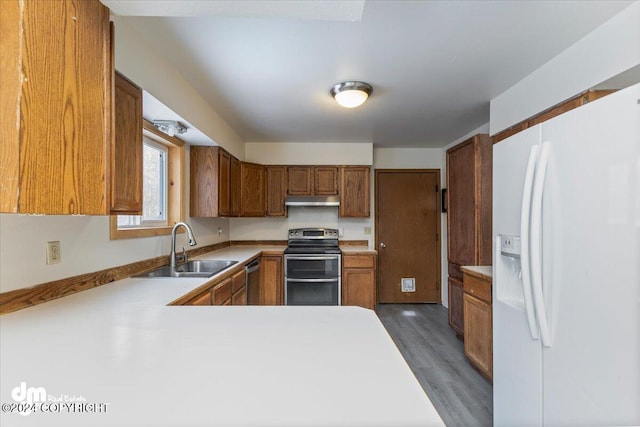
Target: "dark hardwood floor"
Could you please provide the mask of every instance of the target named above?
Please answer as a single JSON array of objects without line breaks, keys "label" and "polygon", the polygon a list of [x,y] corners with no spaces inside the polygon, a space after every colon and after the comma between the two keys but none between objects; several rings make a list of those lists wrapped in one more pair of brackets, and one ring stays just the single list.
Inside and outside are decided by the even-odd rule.
[{"label": "dark hardwood floor", "polygon": [[457,338],[454,331],[448,326],[448,309],[436,304],[379,304],[376,309],[377,314],[409,365],[445,423],[448,427],[461,426],[467,427],[484,426],[492,426],[492,385],[470,365],[464,355],[463,342]]}]

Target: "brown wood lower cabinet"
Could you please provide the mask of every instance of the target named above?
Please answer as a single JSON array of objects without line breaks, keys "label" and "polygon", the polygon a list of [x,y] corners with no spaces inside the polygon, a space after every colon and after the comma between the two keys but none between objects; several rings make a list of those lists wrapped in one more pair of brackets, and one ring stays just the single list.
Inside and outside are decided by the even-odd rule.
[{"label": "brown wood lower cabinet", "polygon": [[207,291],[203,293],[187,303],[186,305],[199,305],[197,306],[206,305],[212,305],[212,297],[211,292],[212,291],[208,290]]},{"label": "brown wood lower cabinet", "polygon": [[260,296],[260,305],[283,305],[284,299],[283,293],[284,289],[283,262],[283,255],[263,255],[261,259],[261,265],[260,269],[261,273]]},{"label": "brown wood lower cabinet", "polygon": [[212,297],[213,305],[225,305],[231,302],[232,290],[232,282],[230,278],[224,280],[219,284],[214,287],[212,291]]},{"label": "brown wood lower cabinet", "polygon": [[247,305],[246,280],[246,276],[243,268],[232,276],[232,305]]},{"label": "brown wood lower cabinet", "polygon": [[463,283],[453,278],[449,277],[448,282],[448,301],[449,305],[448,310],[449,324],[461,337],[464,333],[464,322],[463,299],[463,291],[464,293]]},{"label": "brown wood lower cabinet", "polygon": [[343,254],[342,260],[343,264],[342,273],[342,305],[349,306],[359,306],[371,309],[375,309],[376,301],[376,254]]},{"label": "brown wood lower cabinet", "polygon": [[465,335],[464,346],[465,354],[473,366],[477,368],[480,372],[488,378],[492,380],[492,370],[493,366],[492,351],[492,316],[491,293],[491,284],[489,281],[480,279],[465,273],[464,276],[464,327]]}]

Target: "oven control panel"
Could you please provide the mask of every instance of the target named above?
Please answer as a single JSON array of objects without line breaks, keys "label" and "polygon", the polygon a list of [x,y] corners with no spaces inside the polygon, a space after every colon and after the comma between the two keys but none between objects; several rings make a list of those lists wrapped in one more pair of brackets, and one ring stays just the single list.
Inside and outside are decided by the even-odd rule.
[{"label": "oven control panel", "polygon": [[320,228],[299,228],[297,229],[290,229],[288,233],[288,240],[302,240],[319,239],[317,240],[326,239],[338,239],[338,229]]}]

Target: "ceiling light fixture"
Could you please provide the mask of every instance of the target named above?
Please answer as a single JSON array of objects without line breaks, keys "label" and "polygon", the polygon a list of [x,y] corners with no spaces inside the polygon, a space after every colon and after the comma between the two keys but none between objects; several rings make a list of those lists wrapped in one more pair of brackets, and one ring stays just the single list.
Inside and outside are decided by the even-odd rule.
[{"label": "ceiling light fixture", "polygon": [[187,132],[188,128],[180,122],[172,120],[154,120],[153,123],[154,126],[161,131],[171,136],[182,134]]},{"label": "ceiling light fixture", "polygon": [[329,92],[340,105],[346,108],[354,108],[360,106],[366,101],[373,91],[373,87],[367,83],[356,81],[347,81],[334,85]]}]

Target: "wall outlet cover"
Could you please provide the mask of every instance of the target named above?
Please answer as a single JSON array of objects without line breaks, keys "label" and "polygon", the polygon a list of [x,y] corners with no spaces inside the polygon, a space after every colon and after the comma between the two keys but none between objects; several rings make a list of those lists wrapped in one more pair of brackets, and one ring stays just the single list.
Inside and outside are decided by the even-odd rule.
[{"label": "wall outlet cover", "polygon": [[60,246],[60,241],[48,241],[47,244],[46,262],[48,265],[60,263],[61,259]]}]

